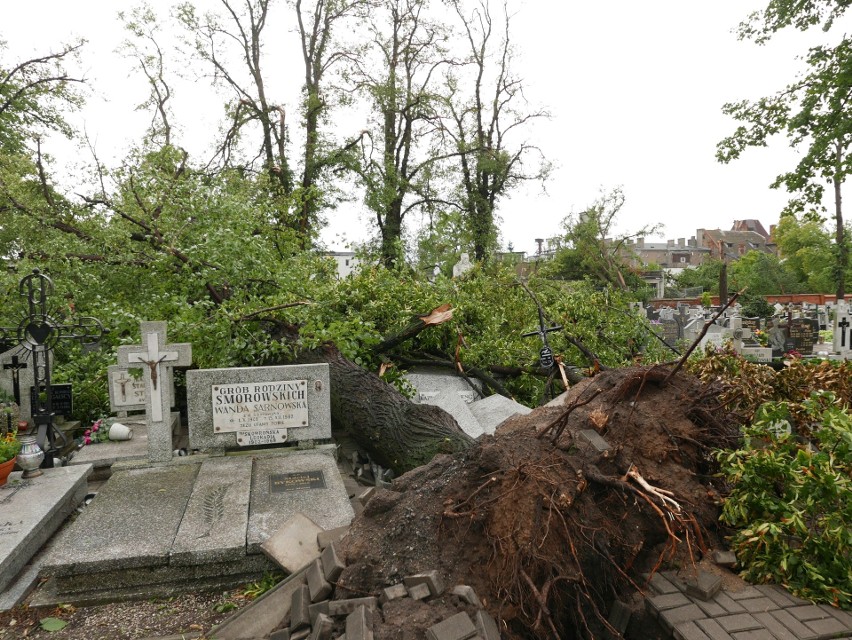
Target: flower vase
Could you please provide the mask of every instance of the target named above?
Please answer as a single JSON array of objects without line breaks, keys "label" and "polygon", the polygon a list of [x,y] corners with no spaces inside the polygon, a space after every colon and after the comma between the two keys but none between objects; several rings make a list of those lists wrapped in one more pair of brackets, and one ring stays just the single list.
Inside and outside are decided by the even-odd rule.
[{"label": "flower vase", "polygon": [[17,458],[18,464],[23,471],[21,478],[25,479],[37,477],[43,473],[39,467],[44,459],[45,455],[37,443],[36,435],[19,435],[18,438],[22,446]]},{"label": "flower vase", "polygon": [[0,486],[5,485],[9,476],[13,470],[15,465],[15,458],[2,463],[0,463]]}]

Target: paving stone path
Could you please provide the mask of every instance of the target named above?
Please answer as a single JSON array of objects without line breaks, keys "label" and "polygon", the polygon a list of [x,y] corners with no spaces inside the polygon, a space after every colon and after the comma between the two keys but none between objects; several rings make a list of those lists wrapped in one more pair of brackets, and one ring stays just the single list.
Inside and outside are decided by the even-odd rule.
[{"label": "paving stone path", "polygon": [[824,640],[835,639],[852,640],[852,614],[826,605],[816,605],[793,596],[778,586],[749,586],[739,591],[730,591],[723,589],[706,599],[686,594],[686,584],[672,571],[653,575],[650,585],[655,595],[646,599],[646,607],[677,640]]}]

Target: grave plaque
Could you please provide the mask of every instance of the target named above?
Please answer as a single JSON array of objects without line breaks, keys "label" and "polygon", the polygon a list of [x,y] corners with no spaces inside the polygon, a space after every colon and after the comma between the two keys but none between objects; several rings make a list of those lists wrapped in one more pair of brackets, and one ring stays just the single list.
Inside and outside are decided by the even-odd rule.
[{"label": "grave plaque", "polygon": [[328,364],[193,370],[187,372],[187,391],[190,447],[203,450],[221,450],[233,447],[324,439],[331,438],[331,427]]},{"label": "grave plaque", "polygon": [[116,366],[108,367],[109,390],[111,402],[111,408],[116,411],[123,410],[144,410],[146,401],[146,384],[141,375],[135,377],[126,369]]},{"label": "grave plaque", "polygon": [[273,474],[269,476],[270,493],[278,493],[292,491],[311,489],[325,489],[326,485],[325,478],[322,470],[309,470],[305,472],[277,474]]},{"label": "grave plaque", "polygon": [[[72,384],[52,384],[52,409],[54,414],[63,416],[66,418],[70,418],[73,412]],[[36,406],[38,401],[35,387],[30,386],[30,406]]]},{"label": "grave plaque", "polygon": [[794,349],[804,355],[809,355],[813,354],[813,347],[818,339],[818,323],[816,320],[803,318],[792,319],[789,325],[789,337]]},{"label": "grave plaque", "polygon": [[213,416],[214,432],[241,432],[266,431],[308,426],[307,380],[275,380],[277,381],[218,385],[211,385]]},{"label": "grave plaque", "polygon": [[748,329],[752,331],[752,333],[757,330],[760,330],[760,318],[758,317],[751,318],[747,317],[741,317],[741,327],[744,329]]}]

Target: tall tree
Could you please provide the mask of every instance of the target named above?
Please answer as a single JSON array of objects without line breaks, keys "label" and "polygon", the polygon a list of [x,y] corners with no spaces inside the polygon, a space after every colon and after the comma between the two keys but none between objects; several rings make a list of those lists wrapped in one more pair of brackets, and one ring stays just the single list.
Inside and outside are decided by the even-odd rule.
[{"label": "tall tree", "polygon": [[[821,207],[826,183],[831,184],[834,203],[836,298],[841,301],[845,296],[845,274],[849,264],[849,250],[843,222],[842,186],[852,169],[850,146],[852,142],[852,116],[849,106],[852,95],[852,41],[844,37],[836,47],[817,46],[811,49],[805,59],[806,69],[799,80],[773,95],[754,101],[744,101],[726,104],[722,110],[742,123],[733,134],[719,143],[716,158],[725,163],[738,158],[747,147],[765,146],[770,138],[778,134],[785,135],[792,146],[804,152],[794,170],[778,176],[771,186],[775,188],[783,186],[794,196],[786,210],[795,213],[810,207]],[[762,43],[779,30],[789,26],[804,30],[820,23],[826,30],[845,10],[849,3],[826,0],[814,0],[802,3],[797,0],[771,0],[765,10],[754,14],[740,26],[741,37],[751,37]]]},{"label": "tall tree", "polygon": [[342,153],[356,147],[357,141],[351,141],[342,148],[323,144],[320,127],[329,110],[329,96],[325,86],[328,74],[334,71],[336,66],[359,55],[357,50],[341,44],[335,32],[346,21],[354,18],[359,11],[369,6],[368,0],[296,0],[295,5],[305,77],[303,89],[304,149],[300,192],[298,200],[299,214],[299,228],[302,238],[308,238],[322,204],[321,190],[318,185],[324,170],[337,166],[343,161]]},{"label": "tall tree", "polygon": [[[495,21],[489,0],[478,0],[470,11],[461,0],[451,0],[452,6],[459,18],[468,50],[467,64],[453,72],[449,79],[449,92],[444,103],[448,114],[445,132],[452,140],[459,153],[460,208],[465,214],[473,239],[473,252],[476,260],[485,260],[496,243],[495,214],[498,200],[523,180],[544,180],[549,169],[537,147],[523,141],[512,143],[512,136],[535,119],[549,117],[546,111],[527,108],[523,92],[523,81],[513,70],[515,55],[511,40],[510,17],[507,1],[502,3],[502,16]],[[534,166],[529,167],[531,156],[536,156]]]},{"label": "tall tree", "polygon": [[172,116],[169,103],[172,97],[172,88],[166,78],[165,65],[165,56],[156,35],[159,28],[159,23],[155,12],[146,2],[132,9],[130,13],[119,12],[119,17],[130,36],[123,44],[122,49],[123,55],[133,60],[146,79],[149,90],[148,98],[136,108],[140,110],[152,110],[152,118],[147,137],[151,143],[167,146],[172,144]]},{"label": "tall tree", "polygon": [[625,202],[625,196],[619,187],[609,193],[605,193],[587,209],[577,215],[569,215],[563,222],[566,230],[561,247],[557,252],[550,266],[556,276],[571,280],[582,280],[586,278],[624,290],[635,289],[645,284],[634,275],[630,266],[632,257],[627,240],[645,237],[660,229],[660,225],[646,226],[633,233],[614,235],[616,220]]},{"label": "tall tree", "polygon": [[403,221],[412,210],[426,208],[439,202],[433,179],[439,163],[456,153],[445,153],[439,145],[437,118],[438,89],[442,84],[441,72],[451,61],[446,50],[447,32],[445,27],[430,16],[428,0],[379,0],[367,19],[372,55],[364,59],[354,59],[352,73],[355,87],[372,102],[375,126],[361,146],[362,155],[358,172],[366,190],[366,204],[373,211],[381,236],[381,259],[389,267],[402,262]]},{"label": "tall tree", "polygon": [[[273,0],[245,0],[243,10],[238,10],[236,0],[219,0],[225,16],[209,13],[200,17],[191,3],[180,5],[178,17],[192,37],[196,54],[212,66],[215,81],[225,86],[232,95],[226,107],[231,123],[219,147],[219,155],[226,165],[240,165],[250,170],[257,159],[262,159],[262,166],[274,194],[288,197],[293,190],[293,177],[286,145],[286,113],[283,105],[273,99],[267,87],[263,53],[268,14]],[[235,156],[238,142],[255,126],[259,126],[260,142],[240,161]],[[234,51],[244,66],[235,68],[228,63]],[[285,208],[282,204],[278,223],[287,224]]]}]

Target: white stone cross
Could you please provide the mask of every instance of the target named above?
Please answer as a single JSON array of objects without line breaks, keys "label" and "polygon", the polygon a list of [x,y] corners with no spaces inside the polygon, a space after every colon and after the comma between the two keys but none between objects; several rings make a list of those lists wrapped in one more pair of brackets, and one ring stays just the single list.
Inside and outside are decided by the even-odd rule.
[{"label": "white stone cross", "polygon": [[146,386],[146,414],[148,430],[149,458],[153,461],[163,461],[171,459],[172,452],[171,439],[171,414],[172,396],[168,373],[169,369],[176,366],[189,366],[192,362],[192,349],[189,343],[167,344],[166,338],[167,322],[141,322],[142,346],[119,346],[118,351],[119,366],[136,367],[143,364],[143,376]]}]

